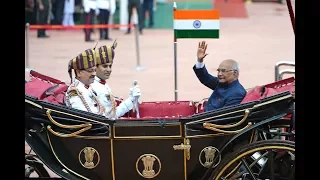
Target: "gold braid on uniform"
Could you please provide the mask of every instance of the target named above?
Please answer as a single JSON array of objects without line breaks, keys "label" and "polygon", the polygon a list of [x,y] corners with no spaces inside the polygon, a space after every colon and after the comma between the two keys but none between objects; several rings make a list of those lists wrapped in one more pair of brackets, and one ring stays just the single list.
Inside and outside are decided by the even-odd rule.
[{"label": "gold braid on uniform", "polygon": [[112,106],[110,110],[111,111],[106,112],[105,111],[106,115],[110,115],[111,113],[112,111],[113,113],[112,119],[113,118],[115,118],[116,114],[116,105],[117,107],[116,102],[113,95],[110,93],[110,99]]},{"label": "gold braid on uniform", "polygon": [[105,109],[103,105],[102,105],[97,97],[97,95],[96,97],[93,93],[94,102],[95,101],[97,105],[99,110],[98,113],[99,115],[100,113],[100,115],[104,113]]},{"label": "gold braid on uniform", "polygon": [[[76,87],[78,83],[70,85],[69,93],[71,91],[75,91],[78,96],[79,96],[85,107],[88,111],[89,112],[93,113],[92,112],[90,106],[88,104],[82,94]],[[96,96],[94,95],[93,94],[94,100],[97,104],[99,111],[98,109],[98,114],[101,114],[99,115],[103,114],[104,110],[104,108],[98,100]],[[69,96],[67,99],[70,105]]]}]

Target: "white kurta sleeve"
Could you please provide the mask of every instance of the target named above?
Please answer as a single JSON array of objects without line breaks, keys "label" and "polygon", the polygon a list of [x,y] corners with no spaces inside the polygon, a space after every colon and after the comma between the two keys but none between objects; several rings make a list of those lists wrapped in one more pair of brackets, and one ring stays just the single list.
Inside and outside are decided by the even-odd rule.
[{"label": "white kurta sleeve", "polygon": [[130,111],[133,107],[133,103],[130,98],[125,99],[127,100],[122,101],[119,105],[118,107],[117,105],[116,114],[117,118],[121,117],[122,116],[126,113]]}]

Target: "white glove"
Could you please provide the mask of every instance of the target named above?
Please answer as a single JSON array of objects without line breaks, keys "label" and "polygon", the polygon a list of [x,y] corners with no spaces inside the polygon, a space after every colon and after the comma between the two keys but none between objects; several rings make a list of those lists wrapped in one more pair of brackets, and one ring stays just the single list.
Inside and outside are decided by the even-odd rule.
[{"label": "white glove", "polygon": [[141,94],[141,92],[139,86],[140,85],[138,85],[134,86],[134,87],[129,89],[130,93],[130,97],[132,101],[136,98],[140,98]]},{"label": "white glove", "polygon": [[100,12],[98,8],[95,10],[95,14],[98,16]]}]

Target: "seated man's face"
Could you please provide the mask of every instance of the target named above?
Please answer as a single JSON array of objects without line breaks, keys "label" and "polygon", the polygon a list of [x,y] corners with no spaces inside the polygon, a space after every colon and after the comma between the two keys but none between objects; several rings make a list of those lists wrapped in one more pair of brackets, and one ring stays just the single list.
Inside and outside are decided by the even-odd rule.
[{"label": "seated man's face", "polygon": [[96,73],[99,78],[103,80],[109,79],[110,76],[112,71],[112,63],[104,63],[106,64],[97,65],[97,69]]},{"label": "seated man's face", "polygon": [[79,80],[83,83],[87,85],[88,85],[94,82],[94,79],[96,75],[96,67],[91,67],[93,68],[89,68],[84,70],[77,70],[77,74],[78,80]]},{"label": "seated man's face", "polygon": [[233,81],[237,79],[237,73],[239,73],[235,70],[232,70],[232,63],[227,61],[223,61],[219,66],[218,70],[217,68],[218,74],[219,83],[228,84],[232,83]]}]

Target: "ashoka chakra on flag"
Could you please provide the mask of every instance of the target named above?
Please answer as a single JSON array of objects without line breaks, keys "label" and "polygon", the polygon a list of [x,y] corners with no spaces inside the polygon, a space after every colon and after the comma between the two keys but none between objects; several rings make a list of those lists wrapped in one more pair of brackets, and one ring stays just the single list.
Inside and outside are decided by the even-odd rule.
[{"label": "ashoka chakra on flag", "polygon": [[220,15],[218,10],[175,10],[174,13],[174,34],[175,38],[219,38],[220,22]]},{"label": "ashoka chakra on flag", "polygon": [[195,20],[193,24],[194,28],[196,28],[197,29],[201,27],[201,22],[199,20]]}]

